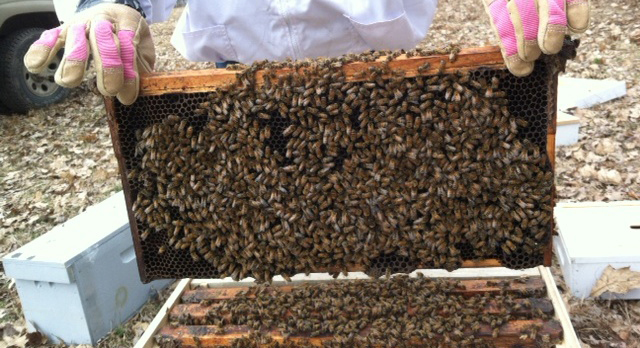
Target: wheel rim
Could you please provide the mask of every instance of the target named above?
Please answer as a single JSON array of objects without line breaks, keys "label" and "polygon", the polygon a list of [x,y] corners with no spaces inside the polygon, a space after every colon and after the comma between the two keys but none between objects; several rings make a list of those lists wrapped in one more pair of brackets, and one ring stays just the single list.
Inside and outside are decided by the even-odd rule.
[{"label": "wheel rim", "polygon": [[30,73],[24,66],[23,71],[23,75],[27,89],[33,94],[40,97],[46,97],[55,93],[60,88],[55,82],[54,75],[59,66],[61,60],[59,56],[55,56],[45,69],[41,73],[37,74]]}]

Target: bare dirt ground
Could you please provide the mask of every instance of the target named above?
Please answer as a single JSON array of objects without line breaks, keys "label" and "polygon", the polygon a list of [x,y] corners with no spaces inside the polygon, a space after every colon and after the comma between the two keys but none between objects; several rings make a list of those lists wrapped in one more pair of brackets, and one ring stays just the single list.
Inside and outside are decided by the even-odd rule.
[{"label": "bare dirt ground", "polygon": [[[120,181],[102,101],[84,86],[75,90],[70,98],[63,103],[23,115],[0,115],[0,255],[10,252],[122,188]],[[592,28],[581,36],[582,42],[577,59],[568,64],[566,76],[593,78],[611,78],[627,81],[628,96],[590,109],[574,111],[582,120],[581,137],[577,144],[558,148],[557,156],[556,181],[559,201],[640,200],[640,58],[640,0],[607,1],[593,0]],[[565,299],[577,332],[585,347],[640,347],[640,301],[577,300],[565,293]],[[463,46],[480,46],[494,43],[494,37],[479,1],[441,0],[437,17],[423,45],[437,47],[454,42]],[[13,281],[0,272],[0,337],[0,347],[38,345],[43,342],[22,335],[24,327],[19,300]],[[163,71],[206,68],[213,65],[191,63],[180,57],[170,44],[169,39],[180,10],[176,10],[170,22],[152,25],[158,53],[157,70]],[[103,340],[99,347],[132,347],[167,296],[166,290],[146,305],[141,313]],[[558,269],[553,268],[561,290],[565,290]]]}]

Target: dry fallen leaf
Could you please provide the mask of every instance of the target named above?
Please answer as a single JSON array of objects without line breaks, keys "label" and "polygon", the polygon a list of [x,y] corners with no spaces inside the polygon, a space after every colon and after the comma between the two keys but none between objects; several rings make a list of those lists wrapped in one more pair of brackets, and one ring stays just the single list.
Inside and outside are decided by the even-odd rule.
[{"label": "dry fallen leaf", "polygon": [[634,42],[639,45],[640,45],[640,29],[636,30],[630,34],[630,40]]},{"label": "dry fallen leaf", "polygon": [[614,152],[616,149],[616,145],[612,140],[608,139],[604,139],[596,143],[597,144],[593,147],[595,148],[595,153],[601,156],[607,155]]},{"label": "dry fallen leaf", "polygon": [[597,174],[598,180],[605,184],[609,184],[618,185],[622,183],[622,178],[620,174],[617,170],[613,169],[609,170],[605,169],[601,169]]},{"label": "dry fallen leaf", "polygon": [[606,292],[621,294],[625,294],[634,289],[640,289],[640,272],[633,271],[628,267],[617,269],[615,269],[609,265],[604,271],[602,275],[598,280],[592,290],[591,296],[596,297]]},{"label": "dry fallen leaf", "polygon": [[627,326],[623,326],[625,325],[621,326],[613,326],[612,328],[618,335],[622,340],[626,342],[628,340],[630,333],[630,328]]},{"label": "dry fallen leaf", "polygon": [[25,348],[28,340],[26,335],[22,335],[20,336],[5,336],[0,344],[0,348]]},{"label": "dry fallen leaf", "polygon": [[47,343],[47,337],[43,334],[39,332],[31,332],[33,333],[28,333],[26,334],[27,342],[27,346],[30,347],[40,347]]},{"label": "dry fallen leaf", "polygon": [[84,142],[89,143],[94,143],[98,140],[98,136],[94,133],[88,133],[83,135],[82,134],[81,138]]},{"label": "dry fallen leaf", "polygon": [[101,169],[97,169],[99,170],[96,170],[93,176],[94,179],[100,181],[105,180],[109,178],[109,174],[107,170]]},{"label": "dry fallen leaf", "polygon": [[579,173],[581,177],[586,179],[590,178],[594,178],[597,177],[597,172],[593,166],[586,164],[588,165],[586,165],[579,169]]},{"label": "dry fallen leaf", "polygon": [[16,328],[13,324],[9,323],[5,323],[4,325],[0,326],[0,334],[3,339],[7,337],[11,337],[16,336],[20,334],[19,328]]},{"label": "dry fallen leaf", "polygon": [[140,339],[150,324],[146,322],[136,322],[133,326],[132,328],[135,334],[133,341],[136,342]]}]

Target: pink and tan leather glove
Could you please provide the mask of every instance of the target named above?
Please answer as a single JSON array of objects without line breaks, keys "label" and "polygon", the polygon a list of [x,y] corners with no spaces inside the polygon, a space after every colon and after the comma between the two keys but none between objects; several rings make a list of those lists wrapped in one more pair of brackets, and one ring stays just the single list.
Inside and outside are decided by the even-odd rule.
[{"label": "pink and tan leather glove", "polygon": [[575,33],[581,33],[587,30],[590,20],[590,0],[482,0],[491,19],[492,27],[499,37],[501,49],[507,67],[515,76],[527,76],[533,71],[535,61],[542,53],[549,54],[556,54],[561,50],[565,36],[569,30]]},{"label": "pink and tan leather glove", "polygon": [[56,28],[45,31],[40,38],[30,48],[23,59],[28,70],[33,73],[41,72],[64,45],[65,54],[55,75],[55,80],[60,86],[71,88],[81,84],[87,67],[90,51],[95,61],[98,89],[104,96],[116,96],[120,102],[126,105],[132,104],[137,99],[139,88],[139,72],[152,72],[155,61],[155,51],[150,31],[147,22],[138,11],[125,5],[104,3],[89,8],[78,13],[68,22]]}]

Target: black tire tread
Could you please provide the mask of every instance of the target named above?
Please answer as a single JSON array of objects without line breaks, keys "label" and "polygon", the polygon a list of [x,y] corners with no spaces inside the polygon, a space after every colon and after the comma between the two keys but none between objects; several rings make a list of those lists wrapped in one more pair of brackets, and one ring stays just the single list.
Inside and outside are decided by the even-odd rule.
[{"label": "black tire tread", "polygon": [[0,44],[0,102],[12,111],[19,113],[24,113],[31,109],[42,107],[60,101],[70,94],[68,89],[61,89],[52,95],[45,97],[35,97],[24,90],[21,85],[22,81],[22,76],[18,72],[22,72],[23,56],[26,52],[25,47],[25,42],[31,43],[38,38],[44,29],[40,28],[30,28],[17,31],[4,38]]}]

